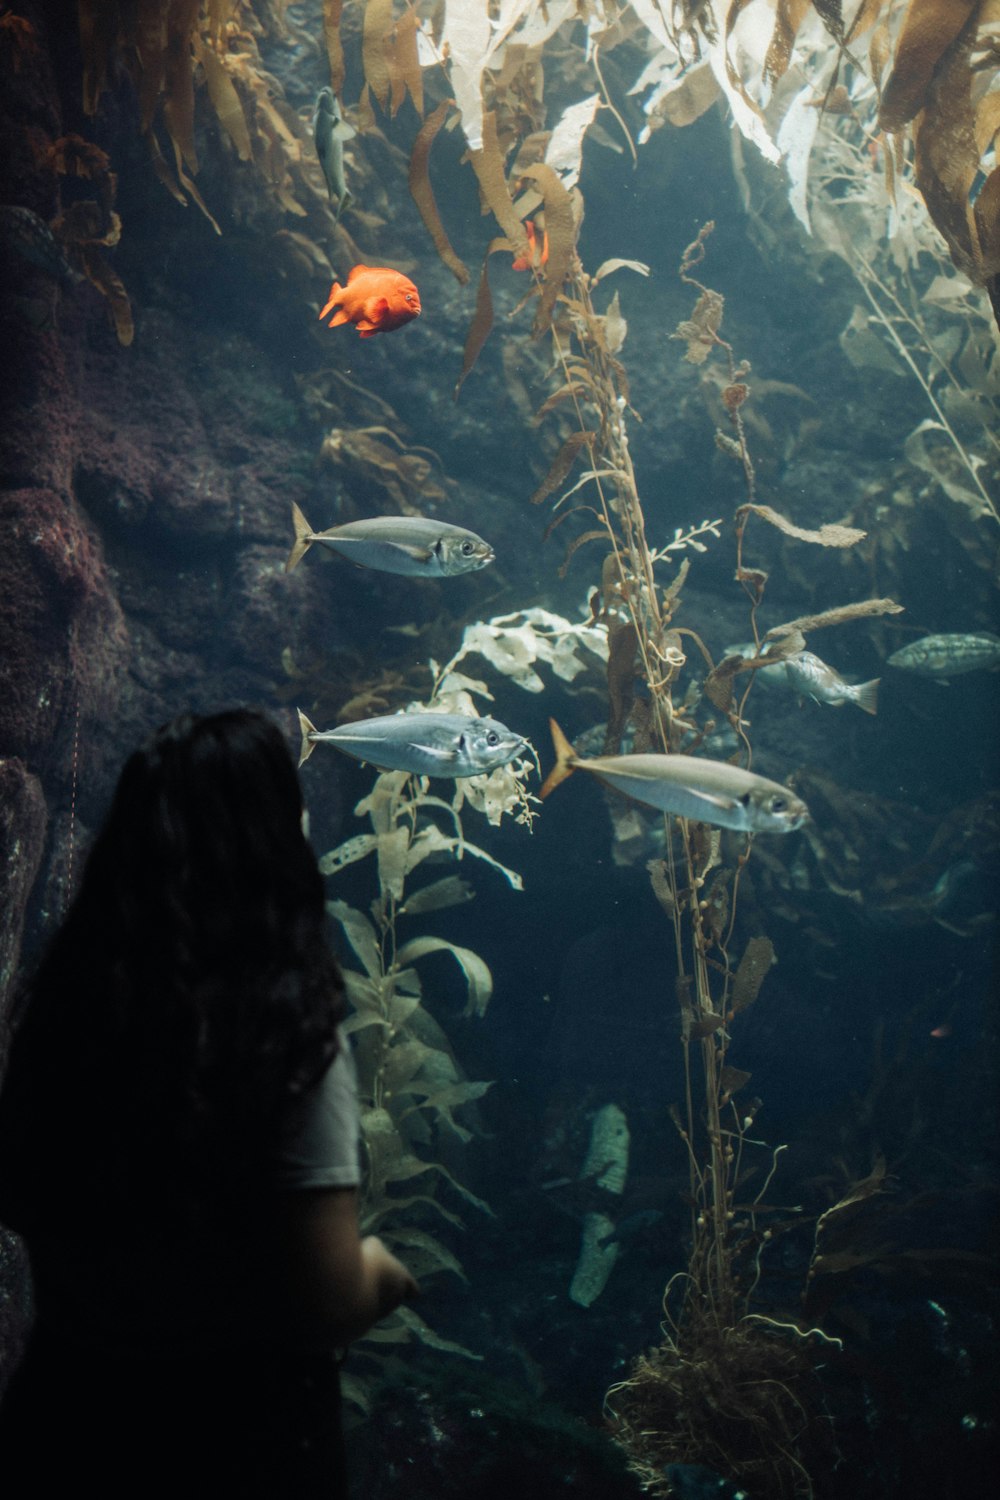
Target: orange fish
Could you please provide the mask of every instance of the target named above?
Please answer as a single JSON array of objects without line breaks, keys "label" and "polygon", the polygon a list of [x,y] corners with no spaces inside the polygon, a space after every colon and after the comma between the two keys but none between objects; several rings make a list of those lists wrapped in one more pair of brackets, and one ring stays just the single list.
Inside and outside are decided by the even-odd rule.
[{"label": "orange fish", "polygon": [[329,297],[319,316],[322,321],[333,308],[339,308],[329,325],[333,327],[349,322],[354,323],[361,337],[366,338],[398,328],[420,315],[421,307],[418,290],[411,280],[398,271],[384,267],[370,267],[360,263],[350,270],[345,288],[336,281],[332,285]]},{"label": "orange fish", "polygon": [[528,270],[535,266],[542,266],[547,262],[549,249],[547,231],[543,230],[543,235],[541,249],[539,254],[536,233],[533,220],[529,219],[523,222],[530,249],[529,256],[517,256],[512,263],[512,269],[516,271]]}]

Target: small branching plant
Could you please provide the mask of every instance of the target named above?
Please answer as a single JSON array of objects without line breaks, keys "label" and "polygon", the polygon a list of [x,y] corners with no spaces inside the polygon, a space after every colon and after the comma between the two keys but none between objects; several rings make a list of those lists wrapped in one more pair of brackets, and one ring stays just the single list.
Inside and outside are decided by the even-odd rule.
[{"label": "small branching plant", "polygon": [[[343,1029],[351,1036],[358,1069],[365,1165],[362,1232],[380,1234],[421,1279],[446,1271],[464,1278],[461,1262],[444,1238],[465,1227],[456,1207],[490,1214],[490,1207],[464,1184],[454,1160],[457,1150],[473,1139],[476,1126],[461,1117],[492,1085],[467,1079],[443,1027],[426,1004],[420,965],[430,955],[447,954],[458,964],[466,989],[465,1015],[483,1017],[492,996],[493,977],[484,959],[470,948],[413,926],[414,921],[473,900],[475,885],[456,869],[439,875],[442,863],[484,863],[520,892],[521,876],[466,837],[463,818],[470,809],[495,826],[506,816],[530,828],[537,802],[526,786],[533,759],[519,759],[488,774],[455,781],[450,798],[435,794],[427,778],[396,771],[382,773],[354,811],[370,825],[320,858],[321,871],[335,880],[362,861],[373,861],[376,893],[365,911],[338,896],[327,903],[359,965],[343,967],[351,1011]],[[491,697],[487,684],[456,670],[465,657],[477,653],[511,681],[532,692],[545,685],[536,668],[544,663],[565,680],[585,670],[580,651],[602,657],[602,633],[536,608],[468,626],[457,654],[443,666],[430,662],[432,683],[427,702],[410,704],[413,709],[478,714],[477,700]],[[361,1352],[416,1339],[439,1350],[482,1358],[436,1333],[411,1307],[403,1306],[366,1336]],[[345,1376],[345,1396],[364,1411],[369,1403],[370,1379],[350,1373]],[[424,879],[432,859],[436,877]]]}]

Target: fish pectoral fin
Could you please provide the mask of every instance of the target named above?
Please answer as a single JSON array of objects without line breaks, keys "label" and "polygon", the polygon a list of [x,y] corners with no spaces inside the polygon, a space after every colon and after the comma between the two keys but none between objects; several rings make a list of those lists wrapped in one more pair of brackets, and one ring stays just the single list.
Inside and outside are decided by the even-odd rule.
[{"label": "fish pectoral fin", "polygon": [[432,547],[409,543],[394,542],[391,544],[395,549],[421,563],[429,562],[435,554]]},{"label": "fish pectoral fin", "polygon": [[340,299],[344,289],[335,280],[330,289],[327,301],[318,316],[321,321],[330,312]]},{"label": "fish pectoral fin", "polygon": [[346,141],[354,138],[357,133],[356,129],[346,121],[341,119],[334,125],[332,133],[335,138],[341,141]]},{"label": "fish pectoral fin", "polygon": [[687,794],[701,801],[709,808],[720,811],[727,811],[732,809],[740,803],[747,805],[749,798],[749,792],[742,798],[708,793],[690,788],[685,788]]},{"label": "fish pectoral fin", "polygon": [[385,316],[389,309],[388,300],[383,296],[376,296],[368,300],[364,306],[364,320],[375,328]]}]

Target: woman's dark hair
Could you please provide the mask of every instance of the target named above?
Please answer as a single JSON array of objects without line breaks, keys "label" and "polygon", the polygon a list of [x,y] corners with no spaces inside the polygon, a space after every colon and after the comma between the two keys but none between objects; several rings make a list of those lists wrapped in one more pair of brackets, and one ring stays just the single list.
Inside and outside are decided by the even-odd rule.
[{"label": "woman's dark hair", "polygon": [[27,1012],[13,1044],[8,1082],[16,1097],[29,1088],[51,1128],[54,1114],[85,1138],[88,1151],[109,1132],[118,1146],[133,1131],[139,1152],[186,1174],[218,1172],[231,1182],[252,1180],[294,1100],[321,1076],[337,1050],[336,1025],[343,1012],[343,984],[325,936],[324,893],[316,859],[302,831],[302,800],[295,767],[279,729],[259,712],[235,710],[200,718],[185,714],[162,727],[125,764],[104,826],[93,844],[76,898],[27,989]]}]

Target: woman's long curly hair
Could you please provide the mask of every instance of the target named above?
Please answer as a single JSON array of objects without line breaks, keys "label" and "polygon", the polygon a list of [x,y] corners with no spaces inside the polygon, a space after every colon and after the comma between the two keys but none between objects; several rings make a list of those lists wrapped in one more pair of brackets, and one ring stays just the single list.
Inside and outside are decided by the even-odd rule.
[{"label": "woman's long curly hair", "polygon": [[72,907],[27,988],[25,1017],[15,1037],[4,1093],[24,1129],[38,1130],[65,1153],[87,1150],[90,1176],[100,1182],[102,1142],[115,1142],[106,1159],[134,1180],[135,1164],[190,1182],[218,1179],[244,1187],[258,1177],[292,1103],[320,1077],[337,1051],[336,1025],[343,1012],[343,984],[326,939],[324,895],[317,861],[302,831],[302,799],[294,765],[279,729],[258,712],[235,710],[200,718],[185,714],[160,729],[125,763],[105,825],[94,842]]}]

